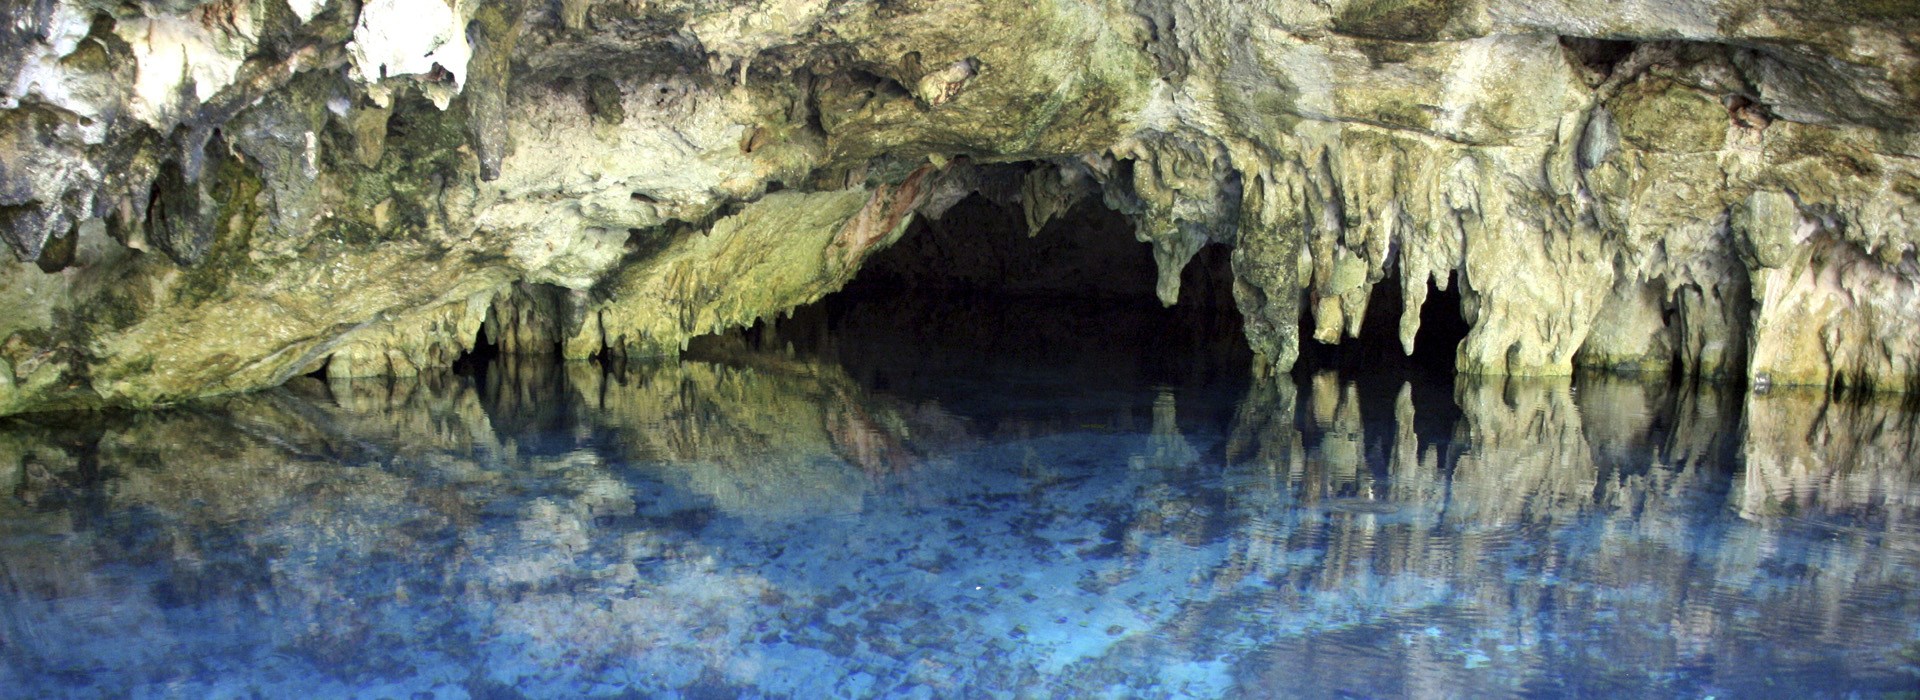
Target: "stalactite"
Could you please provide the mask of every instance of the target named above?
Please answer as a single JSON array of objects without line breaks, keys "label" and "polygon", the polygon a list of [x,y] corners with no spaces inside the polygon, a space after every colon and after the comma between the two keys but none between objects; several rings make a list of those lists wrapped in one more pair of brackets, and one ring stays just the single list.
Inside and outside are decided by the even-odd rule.
[{"label": "stalactite", "polygon": [[560,289],[547,285],[517,283],[493,297],[483,328],[487,336],[502,354],[526,356],[550,356],[561,343],[566,323],[571,313],[569,305],[573,296]]},{"label": "stalactite", "polygon": [[1113,13],[1062,0],[914,5],[794,3],[778,12],[746,5],[570,2],[544,9],[517,2],[90,3],[50,0],[5,11],[0,34],[1,275],[0,414],[65,407],[145,406],[272,385],[336,357],[343,373],[419,371],[458,353],[452,307],[519,282],[566,290],[562,326],[515,338],[516,347],[564,337],[564,355],[672,353],[693,334],[748,324],[836,288],[913,216],[936,216],[974,192],[1022,208],[1031,233],[1096,191],[1154,252],[1157,296],[1173,304],[1183,268],[1203,245],[1230,245],[1247,341],[1270,373],[1292,366],[1303,315],[1320,343],[1352,342],[1368,319],[1376,285],[1398,279],[1402,351],[1413,352],[1429,290],[1456,284],[1470,330],[1455,350],[1458,371],[1491,375],[1568,375],[1581,365],[1752,384],[1911,391],[1920,381],[1919,177],[1912,14],[1883,8],[1841,16],[1806,3],[1762,2],[1749,14],[1687,0],[1686,12],[1621,14],[1600,3],[1572,3],[1544,15],[1525,3],[1425,10],[1405,3],[1277,12],[1219,0],[1146,0]]}]

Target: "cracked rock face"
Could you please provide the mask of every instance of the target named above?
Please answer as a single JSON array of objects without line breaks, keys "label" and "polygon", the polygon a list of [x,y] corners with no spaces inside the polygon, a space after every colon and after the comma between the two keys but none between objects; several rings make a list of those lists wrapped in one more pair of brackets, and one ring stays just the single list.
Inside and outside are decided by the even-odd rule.
[{"label": "cracked rock face", "polygon": [[1460,371],[1498,375],[1566,375],[1581,366],[1771,384],[1912,391],[1920,370],[1920,9],[1891,0],[1835,5],[1811,0],[1287,0],[1255,4],[1210,0],[814,0],[481,2],[477,0],[25,0],[0,11],[0,412],[156,404],[267,386],[325,367],[334,376],[409,374],[451,364],[485,326],[509,353],[636,357],[673,353],[693,336],[779,313],[835,290],[919,216],[935,216],[973,192],[1022,207],[1030,229],[1089,199],[1127,216],[1156,258],[1162,301],[1177,299],[1181,267],[1204,245],[1229,245],[1247,340],[1268,372],[1290,368],[1305,328],[1322,343],[1357,337],[1373,287],[1393,275],[1405,298],[1400,341],[1411,350],[1428,290],[1458,285],[1470,332],[1455,350]]}]

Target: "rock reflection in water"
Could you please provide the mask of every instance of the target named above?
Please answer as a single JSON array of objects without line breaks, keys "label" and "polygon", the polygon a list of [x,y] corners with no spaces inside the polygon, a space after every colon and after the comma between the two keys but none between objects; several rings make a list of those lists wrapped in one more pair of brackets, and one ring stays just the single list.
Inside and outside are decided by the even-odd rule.
[{"label": "rock reflection in water", "polygon": [[[711,500],[712,506],[733,517],[782,518],[858,513],[876,477],[913,470],[917,457],[905,445],[909,432],[953,433],[952,419],[938,410],[914,411],[898,402],[868,395],[838,366],[766,353],[751,353],[729,344],[706,352],[708,360],[633,366],[608,374],[591,365],[573,365],[566,374],[573,393],[586,398],[585,420],[613,438],[620,458],[659,472],[678,487]],[[926,431],[909,430],[909,421],[925,424]]]},{"label": "rock reflection in water", "polygon": [[[1392,426],[1360,423],[1352,409],[1355,386],[1325,375],[1311,381],[1308,428],[1295,436],[1267,421],[1241,423],[1265,434],[1236,441],[1257,450],[1235,464],[1250,480],[1235,491],[1281,502],[1244,504],[1251,519],[1228,568],[1283,585],[1213,606],[1262,610],[1240,632],[1272,644],[1238,662],[1235,677],[1305,695],[1415,696],[1467,694],[1819,696],[1844,693],[1850,682],[1885,689],[1911,688],[1915,640],[1920,638],[1920,598],[1910,589],[1920,558],[1920,534],[1909,523],[1920,510],[1913,423],[1908,413],[1883,402],[1841,409],[1807,396],[1758,396],[1750,404],[1746,445],[1743,470],[1731,456],[1739,446],[1739,407],[1711,388],[1676,399],[1664,387],[1594,376],[1581,382],[1461,379],[1454,395],[1462,417],[1450,440],[1427,444],[1415,432],[1411,387],[1400,388]],[[1734,520],[1730,513],[1753,519],[1758,501],[1778,510],[1782,501],[1750,495],[1755,487],[1793,498],[1804,521]],[[1379,668],[1383,648],[1405,660],[1383,674],[1327,677],[1326,666]],[[1283,415],[1291,396],[1255,393],[1243,415]],[[1302,635],[1271,635],[1273,619],[1307,620]],[[1318,440],[1318,448],[1271,449]]]},{"label": "rock reflection in water", "polygon": [[[1327,374],[1258,384],[1230,395],[1174,384],[1108,383],[1100,400],[1069,396],[1049,405],[1029,387],[983,379],[955,402],[955,380],[890,368],[849,370],[802,354],[749,351],[736,339],[714,342],[697,359],[607,372],[596,366],[495,363],[480,377],[318,382],[161,413],[5,423],[0,446],[0,687],[31,695],[581,695],[742,693],[770,696],[1157,696],[1810,695],[1912,688],[1920,659],[1920,475],[1913,415],[1896,403],[1840,403],[1781,392],[1751,397],[1611,380],[1381,384]],[[894,385],[878,391],[853,380],[861,373]]]}]

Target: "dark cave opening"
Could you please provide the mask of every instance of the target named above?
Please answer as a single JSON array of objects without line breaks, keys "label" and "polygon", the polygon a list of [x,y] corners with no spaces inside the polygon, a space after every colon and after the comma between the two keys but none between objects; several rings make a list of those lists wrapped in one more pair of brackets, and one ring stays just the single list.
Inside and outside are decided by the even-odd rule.
[{"label": "dark cave opening", "polygon": [[937,220],[921,217],[896,244],[873,255],[842,294],[856,297],[905,292],[932,292],[978,296],[1016,297],[1020,296],[1126,300],[1151,298],[1156,270],[1149,248],[1133,239],[1131,222],[1095,201],[1083,200],[1068,214],[1030,237],[1017,206],[1002,206],[976,193],[955,204]]},{"label": "dark cave opening", "polygon": [[1626,60],[1639,46],[1640,42],[1566,36],[1560,36],[1559,42],[1568,55],[1581,67],[1601,81],[1611,77],[1616,68]]},{"label": "dark cave opening", "polygon": [[[1350,386],[1359,402],[1360,412],[1368,425],[1393,422],[1399,393],[1405,388],[1411,388],[1415,434],[1421,436],[1422,448],[1442,442],[1462,415],[1454,396],[1457,349],[1471,327],[1462,314],[1461,284],[1455,275],[1443,291],[1428,281],[1428,294],[1419,312],[1420,321],[1411,355],[1405,353],[1399,338],[1399,324],[1406,303],[1398,273],[1392,270],[1372,289],[1358,338],[1343,338],[1339,344],[1324,344],[1313,339],[1313,317],[1304,311],[1300,321],[1301,355],[1291,375],[1307,395],[1331,387]],[[1339,379],[1331,384],[1314,381],[1323,375]]]},{"label": "dark cave opening", "polygon": [[1179,303],[1164,308],[1155,295],[1157,269],[1150,246],[1135,240],[1131,222],[1093,198],[1085,199],[1030,237],[1021,207],[973,194],[953,206],[938,219],[918,219],[894,245],[873,255],[845,288],[770,324],[764,321],[745,331],[695,341],[693,356],[729,336],[756,348],[789,349],[839,362],[869,388],[898,390],[988,373],[1033,372],[1036,380],[1064,392],[1126,386],[1220,386],[1244,381],[1252,365],[1233,298],[1228,248],[1206,245],[1183,270]]},{"label": "dark cave opening", "polygon": [[1419,312],[1420,322],[1411,356],[1406,354],[1400,341],[1399,326],[1405,306],[1405,298],[1398,274],[1390,273],[1372,288],[1358,338],[1343,338],[1339,344],[1320,343],[1312,338],[1314,318],[1303,310],[1300,321],[1301,359],[1296,365],[1296,373],[1328,370],[1357,375],[1403,377],[1417,374],[1429,379],[1446,380],[1454,374],[1458,346],[1471,328],[1462,315],[1462,301],[1457,278],[1452,278],[1444,291],[1428,281],[1427,297]]},{"label": "dark cave opening", "polygon": [[[481,328],[477,331],[473,346],[456,358],[452,366],[453,371],[457,374],[484,379],[490,367],[503,356],[497,342],[489,336],[486,325],[482,324]],[[552,356],[558,358],[558,352]]]}]

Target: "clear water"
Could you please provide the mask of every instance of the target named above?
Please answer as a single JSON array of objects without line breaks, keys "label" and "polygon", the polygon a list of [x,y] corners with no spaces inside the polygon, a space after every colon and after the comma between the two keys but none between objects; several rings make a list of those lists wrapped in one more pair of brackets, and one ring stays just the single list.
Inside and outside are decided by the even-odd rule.
[{"label": "clear water", "polygon": [[1153,313],[938,308],[912,321],[880,306],[712,344],[681,362],[621,370],[498,362],[473,375],[367,382],[299,381],[284,389],[159,413],[0,424],[0,695],[12,697],[1337,697],[1915,697],[1920,675],[1920,425],[1897,403],[1681,390],[1618,380],[1489,384],[1380,369],[1253,381],[1230,349],[1167,342],[1188,335]]}]

